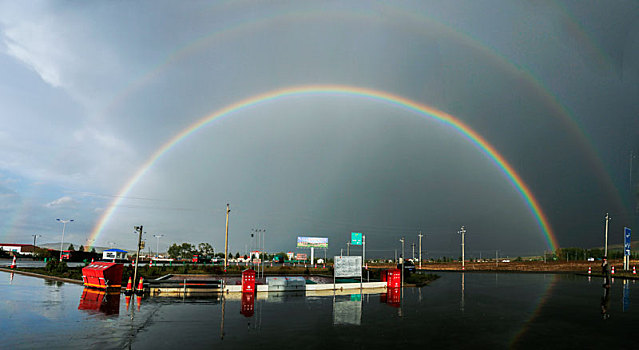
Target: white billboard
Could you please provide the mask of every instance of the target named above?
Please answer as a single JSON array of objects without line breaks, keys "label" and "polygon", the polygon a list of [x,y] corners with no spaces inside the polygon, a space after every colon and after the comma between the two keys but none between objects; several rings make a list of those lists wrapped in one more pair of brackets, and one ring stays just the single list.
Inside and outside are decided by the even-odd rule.
[{"label": "white billboard", "polygon": [[362,256],[334,256],[334,269],[335,277],[362,277],[362,268],[361,270],[362,262]]},{"label": "white billboard", "polygon": [[328,238],[318,237],[297,237],[297,247],[306,248],[328,248]]}]

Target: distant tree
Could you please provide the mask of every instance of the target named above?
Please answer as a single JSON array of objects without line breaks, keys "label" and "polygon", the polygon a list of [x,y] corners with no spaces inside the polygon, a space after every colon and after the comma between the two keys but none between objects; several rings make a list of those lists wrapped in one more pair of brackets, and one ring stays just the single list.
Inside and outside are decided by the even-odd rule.
[{"label": "distant tree", "polygon": [[41,248],[35,248],[34,251],[34,256],[37,258],[42,259],[47,258],[51,258],[52,256],[51,252],[47,249]]},{"label": "distant tree", "polygon": [[208,243],[199,243],[198,246],[198,253],[201,255],[208,256],[212,256],[214,253],[214,248]]},{"label": "distant tree", "polygon": [[75,251],[74,245],[71,243],[68,247],[67,251],[68,250],[71,251]]},{"label": "distant tree", "polygon": [[83,252],[84,252],[85,248],[83,245],[81,245],[78,250],[78,251]]},{"label": "distant tree", "polygon": [[91,249],[91,253],[96,253],[96,251],[94,247]]},{"label": "distant tree", "polygon": [[180,246],[174,243],[168,248],[167,253],[171,258],[184,258],[188,259],[198,252],[195,248],[195,246],[189,243],[182,243]]},{"label": "distant tree", "polygon": [[238,251],[235,255],[235,257],[237,260],[240,256],[240,254]]}]

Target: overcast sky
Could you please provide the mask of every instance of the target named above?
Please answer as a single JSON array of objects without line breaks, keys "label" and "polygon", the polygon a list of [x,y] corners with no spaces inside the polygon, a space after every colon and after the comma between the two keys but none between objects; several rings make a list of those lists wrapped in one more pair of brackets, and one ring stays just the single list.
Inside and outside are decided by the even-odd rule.
[{"label": "overcast sky", "polygon": [[[492,144],[523,178],[547,216],[561,246],[601,247],[605,212],[611,212],[611,243],[621,243],[622,228],[633,223],[634,198],[631,194],[630,154],[639,154],[639,3],[630,1],[507,1],[386,2],[356,1],[231,1],[227,2],[129,1],[0,1],[0,241],[27,243],[38,233],[40,242],[60,242],[62,228],[55,218],[76,220],[66,228],[65,241],[83,244],[105,210],[150,156],[181,130],[213,112],[245,98],[286,87],[315,84],[337,84],[385,91],[442,110],[460,119]],[[459,133],[433,120],[376,101],[335,94],[281,99],[247,109],[212,123],[166,152],[127,194],[94,243],[99,246],[135,247],[134,225],[143,225],[153,251],[157,243],[152,235],[161,234],[160,251],[171,243],[211,243],[217,251],[224,250],[225,206],[230,203],[230,251],[243,252],[256,244],[250,239],[251,229],[265,229],[267,251],[293,250],[297,236],[329,237],[329,254],[338,254],[354,231],[367,236],[367,256],[392,256],[405,235],[408,255],[420,229],[425,235],[422,248],[428,256],[459,256],[459,227],[465,224],[467,256],[541,254],[549,245],[524,199],[491,160]]]}]

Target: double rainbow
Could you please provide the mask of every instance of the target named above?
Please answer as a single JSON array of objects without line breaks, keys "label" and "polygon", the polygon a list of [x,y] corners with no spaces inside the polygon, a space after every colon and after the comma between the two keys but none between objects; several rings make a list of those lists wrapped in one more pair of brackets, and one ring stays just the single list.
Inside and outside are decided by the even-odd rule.
[{"label": "double rainbow", "polygon": [[209,115],[202,118],[173,137],[153,153],[148,159],[126,183],[115,198],[104,212],[90,234],[89,241],[96,241],[107,223],[119,205],[131,190],[150,169],[158,159],[183,140],[213,121],[233,114],[240,111],[269,102],[292,97],[320,95],[337,95],[376,101],[430,118],[454,129],[475,145],[482,152],[489,157],[521,195],[537,222],[545,238],[550,249],[555,250],[558,245],[549,223],[538,202],[528,187],[514,169],[498,151],[480,135],[460,120],[453,116],[428,106],[387,92],[352,86],[336,85],[308,85],[306,86],[296,86],[275,90],[244,99],[216,111]]}]

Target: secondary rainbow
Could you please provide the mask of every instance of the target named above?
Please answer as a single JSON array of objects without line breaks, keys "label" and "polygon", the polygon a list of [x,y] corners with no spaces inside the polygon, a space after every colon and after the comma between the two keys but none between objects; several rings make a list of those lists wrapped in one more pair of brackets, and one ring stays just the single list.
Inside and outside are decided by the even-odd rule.
[{"label": "secondary rainbow", "polygon": [[555,250],[558,245],[549,223],[538,202],[528,187],[514,169],[498,151],[480,135],[460,120],[453,116],[423,104],[387,92],[358,87],[341,85],[306,85],[278,89],[244,99],[216,111],[209,115],[202,118],[173,137],[153,153],[148,159],[125,184],[97,222],[90,235],[89,240],[97,240],[101,232],[123,199],[148,171],[158,159],[183,140],[215,120],[228,116],[240,111],[269,102],[286,98],[319,95],[333,95],[367,99],[377,101],[409,111],[437,121],[454,129],[471,142],[495,164],[520,194],[531,211],[537,222],[545,238],[550,249]]}]

